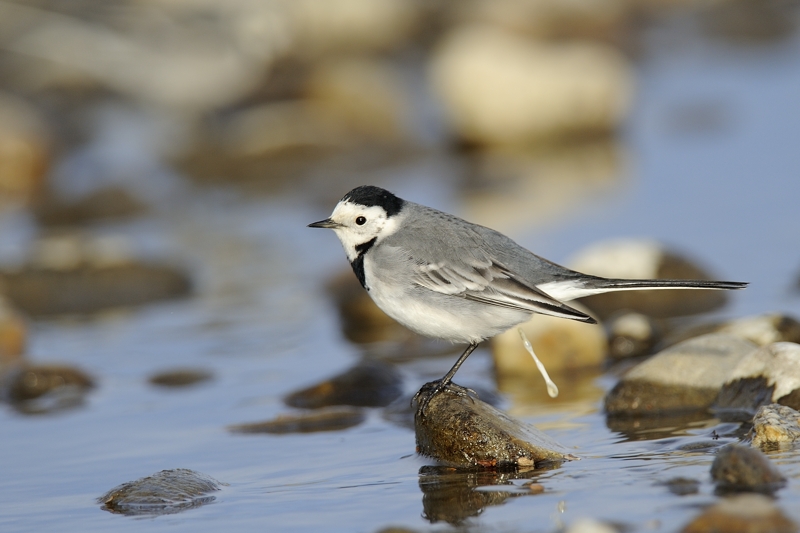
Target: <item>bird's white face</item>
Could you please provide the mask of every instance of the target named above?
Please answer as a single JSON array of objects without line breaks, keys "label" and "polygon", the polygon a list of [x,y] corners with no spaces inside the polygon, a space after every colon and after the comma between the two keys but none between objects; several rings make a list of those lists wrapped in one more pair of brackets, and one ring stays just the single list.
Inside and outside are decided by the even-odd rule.
[{"label": "bird's white face", "polygon": [[392,218],[388,217],[385,209],[380,206],[366,206],[348,201],[341,201],[336,206],[329,220],[333,222],[332,228],[341,242],[350,261],[354,260],[358,255],[357,246],[364,244],[374,239],[378,242],[396,230],[396,221]]}]

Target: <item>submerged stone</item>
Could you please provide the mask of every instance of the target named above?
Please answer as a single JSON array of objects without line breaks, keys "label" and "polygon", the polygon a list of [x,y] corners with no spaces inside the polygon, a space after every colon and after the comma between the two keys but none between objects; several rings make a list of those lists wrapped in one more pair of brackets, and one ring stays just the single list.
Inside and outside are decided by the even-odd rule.
[{"label": "submerged stone", "polygon": [[164,470],[153,475],[119,485],[97,499],[97,502],[103,504],[101,508],[109,512],[130,515],[159,515],[176,513],[212,502],[216,498],[208,494],[219,490],[224,484],[206,475],[187,469]]},{"label": "submerged stone", "polygon": [[337,405],[348,405],[362,407],[384,407],[399,397],[402,392],[402,379],[398,371],[391,365],[377,361],[364,360],[342,374],[335,376],[316,385],[289,394],[285,399],[285,403],[292,407],[312,409]]},{"label": "submerged stone", "polygon": [[722,334],[710,334],[689,340],[664,350],[630,370],[605,398],[605,409],[610,415],[656,413],[673,411],[706,409],[711,406],[723,385],[729,378],[731,371],[741,359],[758,349],[756,345],[738,337]]},{"label": "submerged stone", "polygon": [[203,369],[179,368],[160,372],[151,376],[148,380],[151,384],[164,387],[169,387],[173,388],[180,387],[184,387],[207,381],[213,379],[213,373]]},{"label": "submerged stone", "polygon": [[770,404],[760,407],[753,419],[753,427],[750,434],[752,438],[751,445],[755,447],[778,447],[792,444],[800,440],[800,412],[790,407],[777,404]]},{"label": "submerged stone", "polygon": [[252,434],[261,433],[277,434],[300,433],[307,433],[344,430],[361,424],[366,418],[365,413],[359,409],[340,407],[320,411],[298,414],[283,415],[271,420],[260,422],[241,424],[229,426],[228,430],[234,433]]},{"label": "submerged stone", "polygon": [[36,414],[49,413],[76,407],[82,404],[87,393],[94,385],[94,380],[87,374],[78,368],[57,364],[23,364],[12,368],[4,373],[0,382],[0,396],[11,404],[16,411],[27,414]]},{"label": "submerged stone", "polygon": [[711,475],[719,492],[756,492],[770,494],[783,487],[786,482],[785,478],[759,449],[733,444],[724,447],[719,450],[711,468]]},{"label": "submerged stone", "polygon": [[769,497],[759,494],[740,494],[730,496],[722,499],[702,512],[682,529],[680,533],[715,533],[719,532],[734,533],[794,533],[798,532],[798,526],[791,520],[785,516]]},{"label": "submerged stone", "polygon": [[[417,451],[421,454],[453,466],[477,466],[486,468],[535,467],[545,464],[578,459],[559,444],[543,433],[512,418],[479,399],[456,392],[452,389],[446,389],[431,398],[423,414],[417,410],[415,421]],[[418,401],[423,401],[429,397],[433,385],[429,382],[420,391]]]}]

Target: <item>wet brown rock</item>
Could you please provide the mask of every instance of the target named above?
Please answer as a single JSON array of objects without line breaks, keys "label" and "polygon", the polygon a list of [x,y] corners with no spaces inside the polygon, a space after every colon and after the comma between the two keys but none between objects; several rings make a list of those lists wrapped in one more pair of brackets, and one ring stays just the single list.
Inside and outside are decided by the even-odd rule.
[{"label": "wet brown rock", "polygon": [[785,342],[777,342],[765,346],[741,359],[731,371],[715,402],[715,408],[722,410],[738,410],[752,414],[762,405],[773,403],[783,404],[796,409],[800,409],[800,344]]},{"label": "wet brown rock", "polygon": [[800,412],[789,407],[777,404],[771,404],[760,407],[753,419],[753,427],[750,433],[752,438],[751,445],[755,447],[765,448],[778,447],[792,444],[800,440]]},{"label": "wet brown rock", "polygon": [[[538,467],[543,464],[578,459],[556,442],[534,428],[521,423],[478,399],[448,389],[430,399],[423,416],[418,410],[415,416],[417,451],[421,454],[450,465],[492,468],[517,467]],[[423,402],[432,391],[430,382],[421,388],[419,400]]]},{"label": "wet brown rock", "polygon": [[632,76],[625,58],[615,50],[600,44],[570,42],[557,44],[536,42],[489,26],[468,26],[455,29],[445,37],[434,50],[430,65],[430,77],[453,129],[460,138],[481,145],[520,144],[570,135],[615,130],[627,112],[632,95]]},{"label": "wet brown rock", "polygon": [[732,444],[720,449],[711,467],[711,476],[720,492],[757,492],[770,494],[784,486],[786,482],[785,478],[761,451],[755,448]]},{"label": "wet brown rock", "polygon": [[261,433],[276,434],[301,433],[310,433],[328,431],[339,431],[361,424],[366,418],[363,411],[356,409],[339,407],[308,413],[283,415],[271,420],[260,422],[241,424],[229,426],[228,430],[234,433],[253,434]]},{"label": "wet brown rock", "polygon": [[149,302],[186,296],[190,290],[191,284],[188,275],[183,271],[170,265],[137,263],[132,263],[101,266],[82,264],[69,268],[58,269],[35,266],[30,266],[16,270],[0,271],[0,283],[4,288],[6,296],[22,311],[31,316],[43,316],[63,314],[79,314],[92,313],[109,308],[141,305]]},{"label": "wet brown rock", "polygon": [[184,387],[204,382],[213,378],[213,374],[207,370],[186,368],[184,369],[174,369],[160,372],[150,377],[148,380],[151,384],[166,387]]},{"label": "wet brown rock", "polygon": [[349,405],[361,407],[384,407],[399,397],[402,392],[402,380],[398,371],[392,366],[382,362],[365,360],[343,373],[333,377],[318,384],[292,393],[285,398],[285,403],[292,407],[312,409],[336,405]]},{"label": "wet brown rock", "polygon": [[209,494],[219,490],[224,484],[206,475],[187,469],[164,470],[153,475],[119,485],[96,500],[102,505],[101,509],[114,513],[129,515],[157,515],[172,514],[209,503],[215,500],[215,496]]},{"label": "wet brown rock", "polygon": [[[598,367],[604,362],[607,350],[606,338],[601,326],[597,324],[586,324],[543,315],[536,315],[520,326],[529,340],[535,353],[549,372],[571,371],[576,369]],[[525,349],[517,328],[513,328],[493,338],[491,342],[493,359],[498,375],[509,375],[528,374],[531,378],[540,375],[533,359]]]},{"label": "wet brown rock", "polygon": [[783,514],[770,498],[759,494],[740,494],[724,498],[705,510],[682,529],[681,533],[714,533],[718,532],[735,533],[794,533],[798,531],[797,525]]},{"label": "wet brown rock", "polygon": [[624,312],[613,315],[605,324],[606,331],[608,338],[608,353],[610,358],[618,360],[650,354],[661,338],[661,327],[649,316],[634,312]]},{"label": "wet brown rock", "polygon": [[721,334],[710,334],[680,343],[661,352],[630,370],[605,398],[605,409],[610,415],[656,413],[675,411],[707,409],[715,400],[725,382],[729,379],[732,370],[741,359],[758,349],[755,344],[737,337]]},{"label": "wet brown rock", "polygon": [[[595,244],[578,253],[567,265],[571,268],[589,274],[615,278],[648,279],[695,279],[706,280],[715,279],[693,261],[667,249],[657,242],[645,240],[614,240]],[[713,290],[645,290],[641,291],[622,291],[591,296],[580,300],[598,316],[603,319],[623,309],[634,311],[658,318],[694,314],[713,310],[723,305],[726,301],[725,291]]]}]

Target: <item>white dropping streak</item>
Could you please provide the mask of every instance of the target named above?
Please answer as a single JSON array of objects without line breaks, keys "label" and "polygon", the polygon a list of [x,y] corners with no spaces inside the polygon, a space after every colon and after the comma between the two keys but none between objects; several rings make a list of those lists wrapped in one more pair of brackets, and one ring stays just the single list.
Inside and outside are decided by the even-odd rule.
[{"label": "white dropping streak", "polygon": [[525,348],[532,357],[538,369],[542,375],[546,384],[548,395],[552,398],[558,397],[559,392],[558,388],[556,385],[551,379],[548,374],[545,367],[535,354],[533,350],[532,346],[521,327],[517,328]]}]

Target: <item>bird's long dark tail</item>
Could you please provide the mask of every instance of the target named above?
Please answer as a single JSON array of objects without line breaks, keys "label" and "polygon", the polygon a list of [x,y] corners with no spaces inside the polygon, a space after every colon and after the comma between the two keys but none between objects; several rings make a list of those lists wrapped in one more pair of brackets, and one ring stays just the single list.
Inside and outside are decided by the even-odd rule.
[{"label": "bird's long dark tail", "polygon": [[591,287],[596,289],[612,291],[617,290],[667,289],[700,289],[733,290],[743,289],[747,287],[747,282],[697,280],[646,279],[648,280],[624,279],[609,279],[599,278],[587,284],[587,288]]}]

